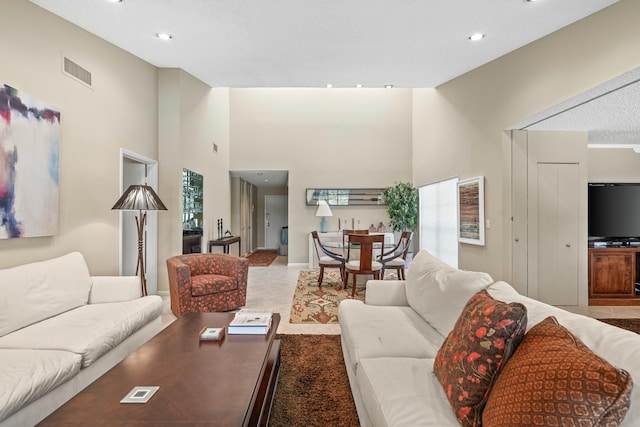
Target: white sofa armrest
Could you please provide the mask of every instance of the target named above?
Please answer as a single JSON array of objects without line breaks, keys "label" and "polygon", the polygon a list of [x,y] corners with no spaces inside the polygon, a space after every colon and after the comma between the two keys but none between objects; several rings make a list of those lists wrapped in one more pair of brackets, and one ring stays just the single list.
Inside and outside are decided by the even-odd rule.
[{"label": "white sofa armrest", "polygon": [[405,281],[399,280],[369,280],[366,284],[365,302],[367,305],[388,306],[408,306],[405,288]]},{"label": "white sofa armrest", "polygon": [[91,278],[93,283],[91,289],[89,297],[89,304],[100,303],[106,303],[128,301],[136,299],[141,297],[141,285],[139,276],[92,276]]}]

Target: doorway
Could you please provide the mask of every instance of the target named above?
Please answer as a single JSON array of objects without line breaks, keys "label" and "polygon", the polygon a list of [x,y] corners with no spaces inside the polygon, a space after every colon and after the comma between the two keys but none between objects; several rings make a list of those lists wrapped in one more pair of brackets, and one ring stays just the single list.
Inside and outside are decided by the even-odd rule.
[{"label": "doorway", "polygon": [[288,225],[288,195],[265,195],[265,209],[264,213],[265,235],[265,249],[279,249],[281,238],[281,230]]},{"label": "doorway", "polygon": [[[127,150],[120,149],[120,195],[131,185],[140,184],[147,184],[157,191],[158,173],[158,161]],[[120,232],[119,245],[119,275],[124,276],[136,275],[137,262],[138,256],[137,250],[138,238],[135,218],[140,214],[134,211],[120,211],[120,217],[119,228]],[[147,224],[145,230],[144,245],[144,256],[148,295],[157,294],[157,253],[158,231],[157,211],[147,211]]]}]

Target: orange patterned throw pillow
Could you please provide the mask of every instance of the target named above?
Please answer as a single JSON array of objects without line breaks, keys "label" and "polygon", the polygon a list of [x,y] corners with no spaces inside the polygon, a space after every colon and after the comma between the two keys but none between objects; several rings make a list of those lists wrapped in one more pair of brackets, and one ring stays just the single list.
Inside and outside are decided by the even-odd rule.
[{"label": "orange patterned throw pillow", "polygon": [[504,367],[491,392],[482,416],[482,427],[552,426],[609,427],[618,426],[629,409],[632,386],[631,376],[625,371],[616,368],[595,354],[551,316],[530,329],[516,352]]},{"label": "orange patterned throw pillow", "polygon": [[458,419],[463,426],[479,426],[482,410],[493,382],[504,363],[515,350],[525,334],[527,319],[526,307],[518,302],[509,304],[493,299],[485,289],[474,295],[468,302],[461,313],[453,329],[448,335],[438,352],[434,364],[434,372],[442,385],[453,410]]}]

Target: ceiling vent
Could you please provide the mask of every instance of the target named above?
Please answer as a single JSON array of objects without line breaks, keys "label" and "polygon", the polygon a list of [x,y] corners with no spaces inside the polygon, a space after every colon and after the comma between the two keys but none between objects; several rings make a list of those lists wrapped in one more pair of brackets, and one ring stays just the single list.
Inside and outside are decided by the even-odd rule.
[{"label": "ceiling vent", "polygon": [[67,57],[63,55],[63,73],[68,76],[81,83],[91,88],[92,86],[92,73]]}]

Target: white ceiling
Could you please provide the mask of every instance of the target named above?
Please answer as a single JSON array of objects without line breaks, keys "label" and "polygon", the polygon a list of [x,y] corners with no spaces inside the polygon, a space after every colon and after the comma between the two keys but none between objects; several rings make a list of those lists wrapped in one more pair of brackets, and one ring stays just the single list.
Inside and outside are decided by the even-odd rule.
[{"label": "white ceiling", "polygon": [[[158,67],[181,68],[212,87],[323,87],[330,82],[335,87],[354,87],[357,83],[367,87],[382,87],[387,84],[407,88],[434,87],[617,2],[612,0],[401,0],[125,0],[117,4],[106,0],[30,0],[36,4]],[[167,42],[156,39],[155,34],[160,32],[170,33],[174,38]],[[480,42],[472,42],[467,38],[478,31],[487,35]]]},{"label": "white ceiling", "polygon": [[[381,87],[390,83],[396,87],[435,87],[617,2],[619,0],[401,0],[125,0],[115,3],[105,0],[29,0],[41,7],[73,23],[158,67],[180,68],[213,87],[324,87],[329,83],[336,87]],[[513,126],[517,129],[548,130],[588,130],[590,145],[640,144],[640,71],[633,70],[628,73]],[[287,173],[282,171],[243,171],[236,174],[257,185],[286,185]],[[154,36],[161,31],[174,35],[171,41],[161,41]],[[467,38],[477,31],[487,36],[476,43]],[[258,172],[275,175],[264,177]]]}]

